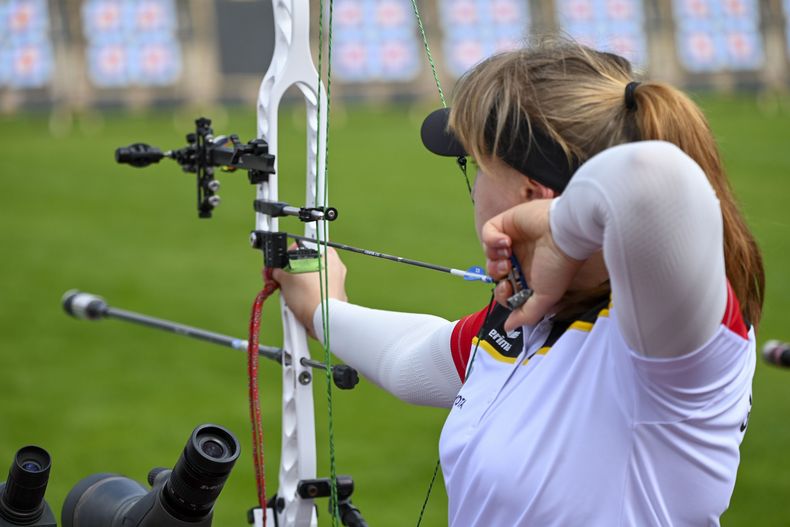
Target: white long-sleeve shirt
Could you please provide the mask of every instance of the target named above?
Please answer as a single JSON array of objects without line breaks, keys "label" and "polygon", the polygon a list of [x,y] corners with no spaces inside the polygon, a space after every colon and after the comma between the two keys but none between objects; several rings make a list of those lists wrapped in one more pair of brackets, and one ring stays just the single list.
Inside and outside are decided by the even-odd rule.
[{"label": "white long-sleeve shirt", "polygon": [[440,439],[440,454],[449,500],[449,525],[716,525],[731,496],[739,459],[739,446],[747,424],[755,359],[753,332],[747,330],[724,271],[721,212],[713,190],[698,165],[674,145],[662,142],[640,142],[615,147],[596,156],[580,167],[563,195],[551,206],[550,223],[555,243],[570,256],[580,260],[602,248],[612,287],[611,306],[606,303],[575,321],[545,320],[505,335],[501,328],[486,328],[481,334],[482,312],[451,323],[435,317],[379,311],[332,301],[332,350],[374,382],[410,402],[452,407]]}]

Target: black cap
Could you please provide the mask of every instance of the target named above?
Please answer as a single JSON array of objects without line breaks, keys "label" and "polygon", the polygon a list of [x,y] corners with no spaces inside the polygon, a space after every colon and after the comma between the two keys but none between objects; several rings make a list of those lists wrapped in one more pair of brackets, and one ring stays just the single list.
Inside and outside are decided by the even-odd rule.
[{"label": "black cap", "polygon": [[[559,192],[563,191],[580,164],[575,158],[569,160],[562,147],[547,134],[533,125],[529,128],[525,127],[516,139],[501,147],[496,155],[510,166],[522,173],[548,187]],[[428,150],[440,156],[458,157],[468,155],[456,137],[448,128],[450,108],[443,108],[430,113],[425,119],[421,128],[421,136],[423,143]],[[493,144],[493,129],[486,131],[486,138]]]},{"label": "black cap", "polygon": [[466,156],[467,154],[464,148],[454,135],[448,129],[448,124],[450,108],[441,108],[430,113],[425,119],[421,128],[421,136],[423,143],[429,151],[438,155],[456,157]]}]

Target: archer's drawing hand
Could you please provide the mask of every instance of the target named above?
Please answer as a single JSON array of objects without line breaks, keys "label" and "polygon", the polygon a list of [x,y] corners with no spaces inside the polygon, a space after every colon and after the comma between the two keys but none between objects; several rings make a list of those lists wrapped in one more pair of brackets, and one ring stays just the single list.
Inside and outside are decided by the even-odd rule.
[{"label": "archer's drawing hand", "polygon": [[[505,329],[509,331],[522,325],[534,325],[551,311],[567,290],[583,262],[571,258],[561,251],[554,241],[550,232],[549,215],[551,200],[543,199],[520,204],[490,219],[483,227],[481,236],[487,260],[487,272],[495,279],[504,278],[511,270],[510,254],[514,254],[522,267],[527,283],[534,293],[523,306],[511,314],[505,324]],[[496,289],[496,300],[506,306],[506,299],[514,293],[509,281],[501,280]]]},{"label": "archer's drawing hand", "polygon": [[[319,276],[319,272],[314,272],[295,274],[289,273],[280,269],[274,269],[273,277],[280,285],[281,293],[287,305],[298,319],[305,327],[310,335],[315,339],[316,335],[313,325],[313,316],[321,300]],[[344,301],[348,300],[345,288],[346,268],[334,249],[328,247],[328,266],[329,280],[327,297]]]}]

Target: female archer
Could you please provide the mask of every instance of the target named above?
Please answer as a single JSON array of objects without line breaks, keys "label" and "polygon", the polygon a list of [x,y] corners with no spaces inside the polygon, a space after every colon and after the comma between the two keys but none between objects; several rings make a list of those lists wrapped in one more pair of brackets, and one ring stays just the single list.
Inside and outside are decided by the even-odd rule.
[{"label": "female archer", "polygon": [[[332,351],[378,385],[409,402],[451,408],[440,439],[440,457],[449,499],[449,525],[690,525],[718,525],[732,493],[749,412],[755,359],[755,330],[761,315],[764,278],[760,253],[734,201],[710,130],[700,110],[682,93],[666,84],[635,81],[627,60],[563,41],[495,55],[472,69],[458,82],[453,109],[433,113],[423,125],[423,142],[440,155],[471,155],[478,167],[473,196],[476,227],[486,253],[489,274],[500,280],[513,271],[514,256],[533,295],[502,324],[498,304],[453,322],[432,316],[370,309],[349,303],[344,292],[345,269],[334,251],[329,254]],[[277,273],[286,302],[314,336],[322,338],[318,276]],[[514,294],[513,282],[501,280],[495,291],[500,302]]]}]

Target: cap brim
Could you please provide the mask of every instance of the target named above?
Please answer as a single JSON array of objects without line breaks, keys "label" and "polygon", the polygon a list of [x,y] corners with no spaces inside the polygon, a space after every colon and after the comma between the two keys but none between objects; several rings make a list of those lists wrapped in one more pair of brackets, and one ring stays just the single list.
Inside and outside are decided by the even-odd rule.
[{"label": "cap brim", "polygon": [[435,154],[443,156],[459,157],[467,155],[462,145],[451,132],[449,132],[447,127],[450,110],[449,108],[443,108],[433,112],[426,117],[421,128],[421,135],[422,141],[426,148]]}]

